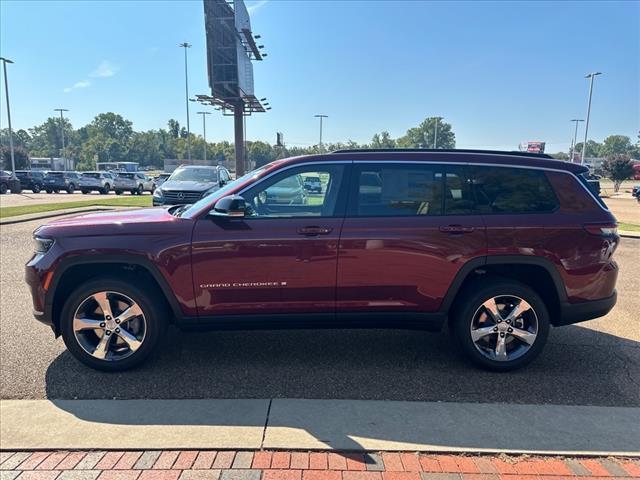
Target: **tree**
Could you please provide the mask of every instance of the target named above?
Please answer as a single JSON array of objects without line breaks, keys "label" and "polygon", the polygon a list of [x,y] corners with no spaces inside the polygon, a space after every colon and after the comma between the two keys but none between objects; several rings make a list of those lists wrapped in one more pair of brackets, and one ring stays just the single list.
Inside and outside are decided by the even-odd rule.
[{"label": "tree", "polygon": [[569,160],[569,154],[568,154],[564,152],[559,152],[557,153],[551,154],[552,157],[556,159],[563,160]]},{"label": "tree", "polygon": [[[31,137],[29,148],[31,155],[37,157],[58,157],[62,155],[61,119],[54,117],[50,117],[43,123],[28,130]],[[62,124],[65,138],[65,147],[70,147],[73,143],[73,127],[69,120],[66,118]]]},{"label": "tree", "polygon": [[177,139],[180,135],[180,125],[178,121],[174,119],[170,119],[167,124],[169,132],[174,139]]},{"label": "tree", "polygon": [[373,137],[370,147],[377,149],[391,149],[396,148],[396,140],[392,139],[388,131],[384,131],[379,134],[376,133]]},{"label": "tree", "polygon": [[258,167],[262,166],[274,160],[275,160],[275,154],[271,145],[265,142],[259,141],[255,141],[251,142],[247,142],[248,144],[247,148],[248,152],[248,159],[255,162],[255,166]]},{"label": "tree", "polygon": [[155,132],[153,131],[149,131],[147,132],[134,132],[129,143],[127,157],[129,161],[137,162],[142,166],[154,166],[159,167],[162,165],[164,158],[160,149],[160,143]]},{"label": "tree", "polygon": [[88,165],[91,169],[95,162],[125,161],[127,157],[129,142],[133,133],[132,122],[126,120],[121,116],[111,112],[99,114],[87,127],[87,132],[88,139],[82,146],[80,153],[81,165]]},{"label": "tree", "polygon": [[[16,170],[27,169],[29,165],[29,156],[27,150],[21,146],[14,146],[14,156],[15,166]],[[10,147],[0,146],[0,160],[2,164],[0,168],[3,170],[11,170],[11,154]]]},{"label": "tree", "polygon": [[612,135],[605,138],[599,150],[599,154],[606,157],[618,154],[631,154],[635,149],[631,142],[630,138],[628,136],[620,135]]},{"label": "tree", "polygon": [[438,122],[437,133],[437,148],[444,149],[451,149],[455,148],[455,135],[452,130],[451,124],[442,121],[432,117],[424,120],[418,127],[410,128],[405,135],[397,140],[397,146],[403,148],[433,148],[436,124],[436,120]]},{"label": "tree", "polygon": [[[600,151],[602,145],[594,140],[587,140],[587,147],[585,153],[585,158],[596,158],[601,156]],[[581,155],[583,143],[580,142],[575,145],[575,153]]]},{"label": "tree", "polygon": [[622,182],[631,177],[634,173],[633,164],[629,155],[627,154],[615,154],[606,158],[605,162],[603,164],[603,170],[606,176],[614,182],[614,191],[617,193]]}]

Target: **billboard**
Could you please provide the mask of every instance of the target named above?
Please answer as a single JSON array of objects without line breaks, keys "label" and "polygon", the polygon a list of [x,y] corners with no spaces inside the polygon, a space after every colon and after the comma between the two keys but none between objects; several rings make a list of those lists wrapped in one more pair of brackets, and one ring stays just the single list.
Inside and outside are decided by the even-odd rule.
[{"label": "billboard", "polygon": [[540,154],[544,153],[546,144],[545,142],[535,141],[528,141],[526,147],[526,151],[530,153],[540,153]]}]

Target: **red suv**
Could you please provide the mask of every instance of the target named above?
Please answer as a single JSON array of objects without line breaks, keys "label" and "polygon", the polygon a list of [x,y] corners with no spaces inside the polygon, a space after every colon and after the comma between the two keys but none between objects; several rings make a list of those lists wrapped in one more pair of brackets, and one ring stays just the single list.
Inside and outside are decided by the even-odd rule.
[{"label": "red suv", "polygon": [[[170,322],[183,329],[214,328],[252,328],[385,327],[439,330],[447,323],[461,352],[477,365],[494,370],[508,370],[523,366],[535,358],[543,348],[551,325],[560,326],[603,316],[615,305],[618,267],[612,257],[619,241],[615,218],[583,178],[586,168],[540,155],[509,152],[465,151],[357,150],[279,160],[251,172],[191,205],[91,214],[54,221],[35,230],[36,255],[26,265],[26,277],[31,290],[36,318],[51,326],[56,336],[61,334],[70,353],[89,366],[104,370],[124,370],[142,362],[153,351]],[[308,177],[321,179],[321,193],[307,195],[302,186]]]}]

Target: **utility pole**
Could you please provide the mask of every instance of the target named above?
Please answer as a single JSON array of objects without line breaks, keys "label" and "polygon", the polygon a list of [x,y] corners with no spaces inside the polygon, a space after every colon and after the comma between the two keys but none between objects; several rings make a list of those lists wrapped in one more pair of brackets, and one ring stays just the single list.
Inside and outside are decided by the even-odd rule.
[{"label": "utility pole", "polygon": [[319,147],[320,151],[324,151],[322,139],[323,127],[323,120],[324,118],[328,118],[328,115],[318,114],[314,115],[314,117],[320,119],[319,141]]},{"label": "utility pole", "polygon": [[7,109],[7,113],[9,134],[10,153],[12,174],[11,172],[11,179],[14,180],[17,178],[15,172],[15,158],[13,141],[12,136],[12,129],[10,111],[9,95],[8,86],[7,71],[6,67],[7,63],[11,64],[15,63],[13,61],[3,57],[0,57],[0,61],[2,61],[3,65],[4,78],[5,82],[5,89]]},{"label": "utility pole", "polygon": [[187,157],[190,164],[191,161],[191,153],[190,130],[189,107],[188,75],[187,49],[192,47],[188,42],[184,42],[180,44],[179,43],[179,47],[184,48],[184,55],[185,77],[185,96],[187,119]]},{"label": "utility pole", "polygon": [[579,122],[584,122],[584,120],[582,119],[572,119],[571,122],[575,122],[575,126],[574,135],[571,146],[570,155],[570,160],[573,164],[574,159],[575,149],[577,140],[577,136],[578,126]]},{"label": "utility pole", "polygon": [[61,154],[63,161],[63,165],[65,170],[69,170],[65,153],[65,149],[64,126],[64,121],[63,112],[69,111],[68,109],[58,108],[53,111],[58,111],[60,114],[61,146],[62,144]]},{"label": "utility pole", "polygon": [[593,85],[595,76],[603,74],[600,72],[593,72],[585,76],[585,78],[590,78],[590,83],[589,94],[587,115],[586,119],[584,140],[581,155],[581,165],[585,164],[584,163],[587,143],[587,138],[589,125],[591,104],[592,100]]},{"label": "utility pole", "polygon": [[437,116],[439,117],[434,117],[435,119],[435,131],[434,136],[433,149],[437,149],[437,141],[438,125],[439,121],[443,119],[443,117],[441,117]]},{"label": "utility pole", "polygon": [[210,115],[212,113],[210,112],[200,111],[196,114],[202,115],[203,125],[204,150],[203,159],[206,165],[207,157],[207,150],[206,129],[206,115]]}]

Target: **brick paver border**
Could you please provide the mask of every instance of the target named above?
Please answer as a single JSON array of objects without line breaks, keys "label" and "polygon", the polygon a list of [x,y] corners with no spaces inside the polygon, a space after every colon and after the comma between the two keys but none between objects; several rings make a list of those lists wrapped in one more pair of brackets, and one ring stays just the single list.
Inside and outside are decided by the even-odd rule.
[{"label": "brick paver border", "polygon": [[0,452],[0,480],[206,480],[572,480],[589,477],[608,478],[640,478],[640,458],[580,458],[495,455],[438,455],[409,452],[348,453],[344,452],[230,451],[193,451],[74,451]]}]

